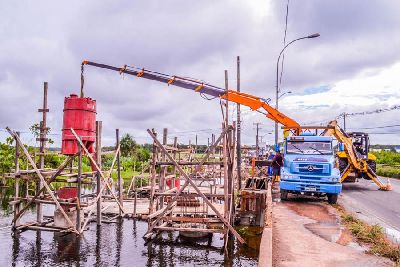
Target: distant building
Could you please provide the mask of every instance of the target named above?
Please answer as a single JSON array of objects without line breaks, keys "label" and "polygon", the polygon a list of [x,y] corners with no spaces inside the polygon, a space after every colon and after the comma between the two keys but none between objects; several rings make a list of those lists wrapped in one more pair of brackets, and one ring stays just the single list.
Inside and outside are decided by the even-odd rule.
[{"label": "distant building", "polygon": [[379,148],[372,148],[371,151],[374,152],[380,152],[383,150]]},{"label": "distant building", "polygon": [[400,146],[395,146],[394,149],[396,152],[396,153],[400,153]]}]

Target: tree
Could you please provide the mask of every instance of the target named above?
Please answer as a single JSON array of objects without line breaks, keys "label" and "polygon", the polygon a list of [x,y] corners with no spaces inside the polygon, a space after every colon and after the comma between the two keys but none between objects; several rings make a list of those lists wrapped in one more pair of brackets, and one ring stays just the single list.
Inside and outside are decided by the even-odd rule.
[{"label": "tree", "polygon": [[6,143],[0,143],[0,174],[3,174],[11,171],[11,169],[14,165],[14,158],[15,150],[13,146],[11,146],[13,142],[13,138],[9,137],[6,139]]},{"label": "tree", "polygon": [[122,138],[120,142],[121,155],[124,156],[133,156],[137,147],[137,143],[136,142],[133,138],[133,136],[129,134],[125,134]]},{"label": "tree", "polygon": [[[40,125],[38,123],[34,123],[36,124],[31,125],[29,129],[34,136],[35,138],[39,138],[40,136]],[[54,144],[54,141],[52,139],[48,138],[48,143],[50,144]],[[49,127],[47,127],[47,134],[49,134],[51,130],[51,128]]]}]

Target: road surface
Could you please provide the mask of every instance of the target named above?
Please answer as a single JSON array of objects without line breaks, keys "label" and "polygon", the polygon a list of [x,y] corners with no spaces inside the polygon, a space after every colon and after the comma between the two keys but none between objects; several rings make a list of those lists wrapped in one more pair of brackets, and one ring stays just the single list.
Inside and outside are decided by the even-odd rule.
[{"label": "road surface", "polygon": [[[356,183],[343,183],[343,191],[339,198],[339,203],[348,211],[354,214],[359,218],[371,224],[379,224],[384,228],[388,236],[394,241],[400,243],[400,180],[391,179],[393,190],[388,192],[379,190],[377,186],[372,181],[361,179]],[[380,178],[382,182],[386,183],[386,178]]]}]

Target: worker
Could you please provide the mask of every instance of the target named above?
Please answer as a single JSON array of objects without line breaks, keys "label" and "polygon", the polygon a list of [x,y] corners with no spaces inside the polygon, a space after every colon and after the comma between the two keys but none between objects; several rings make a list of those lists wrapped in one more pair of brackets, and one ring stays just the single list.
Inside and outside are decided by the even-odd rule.
[{"label": "worker", "polygon": [[275,182],[280,180],[280,175],[281,167],[283,167],[283,158],[280,152],[278,151],[277,151],[272,161],[272,174],[273,176],[272,181],[272,185]]}]

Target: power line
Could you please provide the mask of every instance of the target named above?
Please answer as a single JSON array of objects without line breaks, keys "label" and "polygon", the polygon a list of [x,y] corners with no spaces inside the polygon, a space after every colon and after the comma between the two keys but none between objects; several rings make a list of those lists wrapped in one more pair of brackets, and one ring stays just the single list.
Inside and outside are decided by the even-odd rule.
[{"label": "power line", "polygon": [[348,128],[353,130],[364,129],[379,129],[386,128],[399,127],[400,125],[400,124],[395,124],[397,125],[387,125],[383,126],[369,127],[352,128]]},{"label": "power line", "polygon": [[356,116],[367,115],[381,113],[395,110],[399,110],[400,109],[400,105],[395,105],[395,106],[388,108],[379,109],[368,111],[361,112],[347,113],[343,113],[337,116],[336,119],[344,118],[342,117],[344,116]]}]

